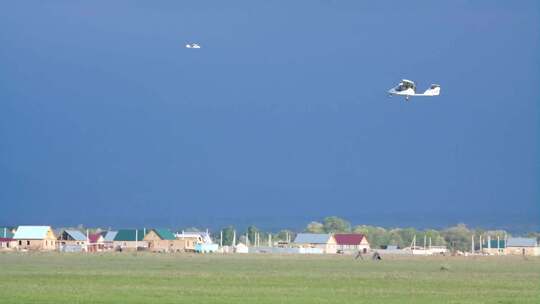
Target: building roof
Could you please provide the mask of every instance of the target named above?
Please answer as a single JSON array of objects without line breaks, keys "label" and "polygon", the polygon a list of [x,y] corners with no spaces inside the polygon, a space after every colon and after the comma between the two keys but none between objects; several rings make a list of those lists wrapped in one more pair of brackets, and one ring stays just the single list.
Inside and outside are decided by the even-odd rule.
[{"label": "building roof", "polygon": [[98,242],[100,237],[102,237],[102,234],[100,233],[92,233],[94,234],[89,234],[89,237],[88,235],[89,242],[93,243],[97,243]]},{"label": "building roof", "polygon": [[139,230],[133,229],[120,229],[116,235],[114,239],[114,241],[142,241],[146,233],[146,229],[137,229]]},{"label": "building roof", "polygon": [[176,239],[174,235],[170,230],[166,229],[151,229],[163,240],[174,240]]},{"label": "building roof", "polygon": [[13,238],[14,234],[12,233],[11,228],[5,227],[0,227],[0,238]]},{"label": "building roof", "polygon": [[62,228],[52,228],[52,230],[55,236],[60,236],[64,231],[64,229]]},{"label": "building roof", "polygon": [[10,242],[14,240],[11,238],[6,238],[0,237],[0,242]]},{"label": "building roof", "polygon": [[294,241],[294,243],[308,244],[327,244],[332,235],[328,234],[322,234],[302,233],[298,233]]},{"label": "building roof", "polygon": [[504,239],[496,240],[491,239],[489,243],[487,241],[483,246],[483,248],[485,248],[498,249],[496,248],[502,249],[506,248],[506,243]]},{"label": "building roof", "polygon": [[512,237],[507,239],[507,247],[535,247],[537,246],[537,242],[536,238],[530,238],[516,237]]},{"label": "building roof", "polygon": [[177,233],[175,234],[176,238],[181,238],[179,239],[186,238],[197,238],[200,242],[208,244],[212,244],[213,243],[212,239],[209,234],[210,233],[194,231],[196,232],[190,232],[182,231],[181,233]]},{"label": "building roof", "polygon": [[64,234],[65,233],[74,240],[77,241],[86,241],[86,235],[81,232],[82,231],[76,230],[72,230],[66,229],[68,230],[64,230]]},{"label": "building roof", "polygon": [[115,238],[118,232],[119,231],[107,231],[105,235],[104,236],[104,241],[109,242],[115,241],[114,240]]},{"label": "building roof", "polygon": [[335,234],[334,237],[338,245],[359,245],[361,242],[365,237],[365,235],[361,234]]},{"label": "building roof", "polygon": [[51,227],[49,226],[19,226],[13,237],[15,239],[45,239],[48,233],[51,229]]},{"label": "building roof", "polygon": [[202,238],[202,234],[205,232],[196,232],[198,231],[192,232],[187,232],[183,231],[179,233],[176,233],[176,237],[181,238]]}]

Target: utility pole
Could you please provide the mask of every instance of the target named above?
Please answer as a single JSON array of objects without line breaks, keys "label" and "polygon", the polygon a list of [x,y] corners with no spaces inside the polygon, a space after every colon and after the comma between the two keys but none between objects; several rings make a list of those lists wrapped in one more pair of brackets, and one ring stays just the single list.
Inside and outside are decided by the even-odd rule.
[{"label": "utility pole", "polygon": [[135,251],[137,251],[138,245],[138,229],[135,229]]},{"label": "utility pole", "polygon": [[235,247],[236,243],[236,230],[233,230],[233,235],[232,246]]},{"label": "utility pole", "polygon": [[474,235],[475,234],[471,235],[471,254],[475,253],[474,252]]},{"label": "utility pole", "polygon": [[220,233],[220,247],[223,247],[223,230],[221,230]]},{"label": "utility pole", "polygon": [[479,240],[479,250],[481,254],[482,252],[482,245],[483,247],[482,240],[482,236],[480,233]]}]

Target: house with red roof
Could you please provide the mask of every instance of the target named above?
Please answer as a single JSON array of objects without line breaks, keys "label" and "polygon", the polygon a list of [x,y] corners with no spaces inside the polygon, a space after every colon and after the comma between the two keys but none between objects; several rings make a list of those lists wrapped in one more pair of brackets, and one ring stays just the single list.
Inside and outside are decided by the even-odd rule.
[{"label": "house with red roof", "polygon": [[14,228],[2,227],[0,229],[0,251],[3,250],[12,250],[16,247],[16,243],[14,239],[13,240],[14,232]]},{"label": "house with red roof", "polygon": [[102,233],[94,233],[88,235],[88,247],[87,247],[89,252],[97,252],[104,251],[105,245],[105,243],[104,238]]},{"label": "house with red roof", "polygon": [[346,253],[351,253],[359,251],[366,254],[369,249],[370,251],[370,246],[366,236],[363,234],[348,233],[350,234],[333,234],[337,244],[337,250]]}]

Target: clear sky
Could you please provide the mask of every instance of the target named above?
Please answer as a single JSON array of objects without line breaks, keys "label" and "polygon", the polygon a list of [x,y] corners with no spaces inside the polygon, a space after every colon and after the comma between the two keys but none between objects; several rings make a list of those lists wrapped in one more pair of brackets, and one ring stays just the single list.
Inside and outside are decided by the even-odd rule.
[{"label": "clear sky", "polygon": [[[540,221],[539,163],[540,1],[221,1],[69,1],[2,1],[0,11],[0,224],[102,225],[121,227],[140,225],[179,227],[254,223],[264,227],[303,227],[309,220],[329,215],[342,216],[357,224],[440,226],[464,222],[472,226],[538,228]],[[436,82],[443,87],[439,98],[413,98],[411,103],[384,93],[402,78],[414,80],[421,91]],[[194,51],[184,47],[187,42],[199,42],[203,48]]]}]

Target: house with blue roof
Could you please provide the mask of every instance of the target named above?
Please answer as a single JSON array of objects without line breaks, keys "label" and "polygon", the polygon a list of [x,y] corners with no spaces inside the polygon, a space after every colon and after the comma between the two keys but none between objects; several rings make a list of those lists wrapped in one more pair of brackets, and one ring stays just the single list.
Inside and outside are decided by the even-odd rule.
[{"label": "house with blue roof", "polygon": [[114,240],[118,232],[119,231],[110,230],[109,231],[105,231],[101,233],[103,236],[104,250],[110,250],[114,249]]},{"label": "house with blue roof", "polygon": [[50,226],[19,226],[16,231],[13,237],[15,241],[18,250],[47,251],[56,250],[57,246],[57,241],[54,232]]},{"label": "house with blue roof", "polygon": [[323,253],[335,254],[337,251],[337,242],[332,234],[323,234],[303,233],[299,233],[294,240],[293,244],[295,247],[306,248],[316,248],[322,250]]},{"label": "house with blue roof", "polygon": [[540,248],[538,245],[537,239],[535,238],[513,237],[509,237],[506,243],[505,253],[513,255],[534,256],[540,256]]},{"label": "house with blue roof", "polygon": [[77,252],[86,251],[87,247],[87,243],[88,243],[86,234],[78,230],[72,229],[63,229],[58,238],[59,250],[65,252]]}]

